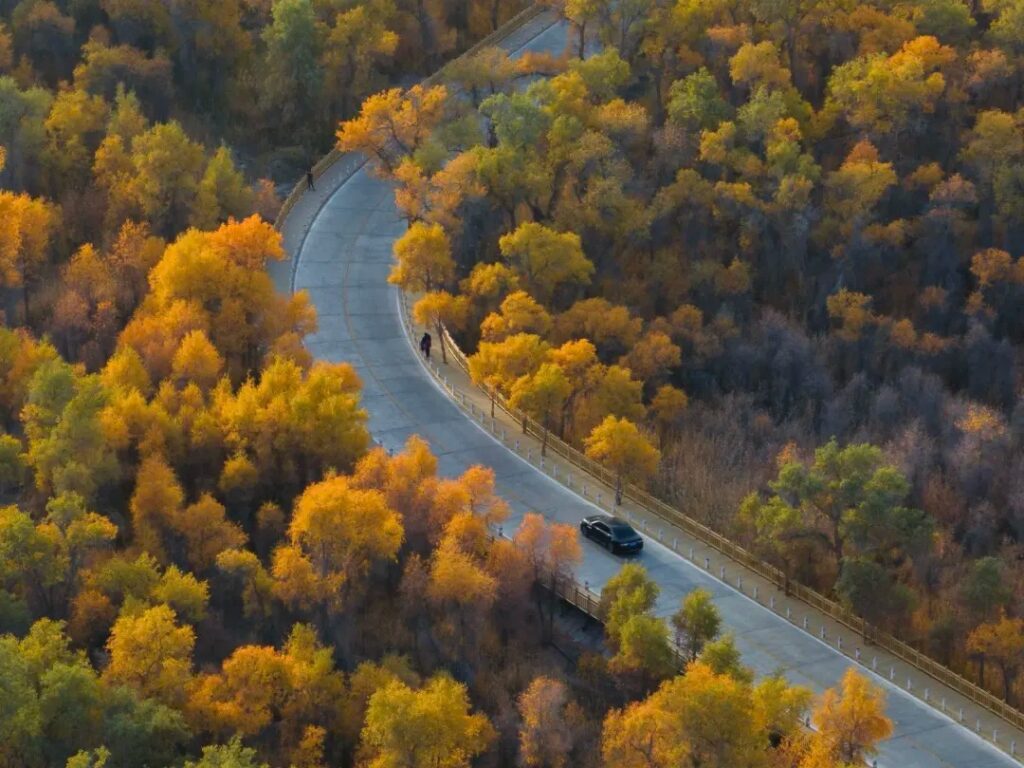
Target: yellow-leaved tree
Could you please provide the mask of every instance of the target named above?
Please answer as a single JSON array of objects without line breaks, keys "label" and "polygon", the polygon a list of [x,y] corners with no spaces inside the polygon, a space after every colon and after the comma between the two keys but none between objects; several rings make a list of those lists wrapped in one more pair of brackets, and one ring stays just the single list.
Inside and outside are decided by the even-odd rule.
[{"label": "yellow-leaved tree", "polygon": [[474,383],[484,386],[491,395],[491,415],[494,416],[494,401],[497,391],[509,396],[513,384],[520,378],[532,373],[541,363],[549,350],[549,345],[537,335],[524,333],[517,333],[506,338],[499,342],[481,342],[476,353],[469,358],[469,372]]},{"label": "yellow-leaved tree", "polygon": [[258,381],[248,380],[233,394],[229,387],[219,386],[213,392],[213,410],[225,433],[229,450],[242,453],[253,462],[260,484],[273,484],[279,493],[284,485],[297,492],[330,470],[349,471],[366,449],[370,437],[365,427],[366,413],[360,406],[360,379],[348,363],[317,362],[308,371],[291,359],[275,358],[264,367]]},{"label": "yellow-leaved tree", "polygon": [[21,287],[25,317],[27,323],[30,306],[30,293],[40,268],[46,260],[52,237],[60,220],[59,209],[47,201],[20,194],[0,190],[0,287]]},{"label": "yellow-leaved tree", "polygon": [[274,553],[272,571],[278,596],[288,604],[300,606],[318,606],[337,612],[362,592],[364,576],[373,562],[394,559],[404,538],[400,516],[389,507],[383,492],[353,487],[347,477],[334,476],[308,487],[298,499],[288,533],[288,543],[281,545]]},{"label": "yellow-leaved tree", "polygon": [[428,292],[420,298],[412,308],[413,319],[418,323],[435,330],[442,355],[442,362],[447,363],[447,357],[444,333],[445,329],[454,331],[459,330],[464,326],[468,315],[469,303],[467,297],[453,295],[446,290]]},{"label": "yellow-leaved tree", "polygon": [[547,310],[525,291],[514,291],[503,299],[498,312],[489,314],[481,325],[481,337],[488,341],[499,341],[510,335],[518,333],[531,333],[543,337],[548,336],[552,327],[552,319]]},{"label": "yellow-leaved tree", "polygon": [[621,504],[624,482],[643,482],[656,472],[660,458],[660,453],[640,431],[635,424],[627,419],[607,416],[603,422],[597,426],[585,440],[586,455],[604,466],[615,474],[615,494],[616,504]]},{"label": "yellow-leaved tree", "polygon": [[[602,754],[607,768],[733,768],[737,766],[792,765],[786,758],[791,754],[802,756],[810,751],[809,739],[800,727],[812,693],[804,687],[789,685],[782,677],[770,677],[753,686],[749,681],[724,672],[717,672],[707,663],[696,661],[688,666],[684,673],[662,683],[658,689],[645,699],[609,713],[605,719],[602,735]],[[768,746],[773,739],[780,744],[779,752],[771,753]],[[777,763],[765,759],[770,755],[783,758]],[[843,761],[819,764],[834,767]]]},{"label": "yellow-leaved tree", "polygon": [[[562,369],[556,363],[542,363],[534,373],[522,376],[511,386],[510,403],[514,408],[518,408],[541,423],[543,431],[542,446],[542,456],[546,456],[549,432],[558,423],[566,402],[572,391],[572,385]],[[526,424],[524,419],[524,432]]]},{"label": "yellow-leaved tree", "polygon": [[542,303],[549,303],[555,291],[564,284],[573,283],[588,284],[594,271],[593,265],[584,255],[579,235],[571,232],[558,232],[535,222],[526,222],[518,227],[515,231],[502,236],[499,241],[499,247],[504,258],[517,273],[530,294],[539,298]]},{"label": "yellow-leaved tree", "polygon": [[320,645],[312,628],[303,624],[295,624],[281,650],[270,647],[247,645],[238,647],[224,662],[219,672],[199,676],[191,688],[187,711],[191,720],[204,729],[226,736],[237,733],[251,737],[267,729],[279,735],[285,747],[298,748],[305,739],[310,726],[323,725],[333,729],[341,726],[343,713],[344,677],[335,667],[331,648]]},{"label": "yellow-leaved tree", "polygon": [[440,225],[416,222],[394,243],[394,254],[397,260],[388,278],[389,282],[398,286],[403,290],[413,292],[428,292],[446,285],[454,278],[455,264],[450,252],[451,247],[448,236]]},{"label": "yellow-leaved tree", "polygon": [[195,632],[190,626],[178,626],[175,612],[168,605],[158,605],[136,614],[128,613],[121,616],[114,624],[106,647],[111,657],[104,675],[111,683],[129,685],[145,696],[151,696],[171,706],[182,706],[191,677],[192,652],[195,644]]},{"label": "yellow-leaved tree", "polygon": [[[209,233],[190,229],[169,246],[149,274],[150,293],[147,300],[121,333],[121,342],[132,347],[140,354],[154,380],[162,380],[171,373],[182,343],[188,334],[201,330],[223,359],[225,369],[236,384],[265,366],[267,359],[275,355],[308,362],[308,355],[297,341],[316,328],[315,313],[303,291],[286,298],[278,294],[266,269],[267,263],[285,258],[280,236],[271,225],[254,216],[242,221],[232,221]],[[179,372],[199,363],[195,356],[198,348],[187,349],[178,357]],[[209,375],[209,360],[200,370]]]},{"label": "yellow-leaved tree", "polygon": [[377,691],[370,697],[362,734],[363,765],[369,768],[468,768],[475,757],[484,752],[495,738],[494,729],[484,714],[471,713],[469,697],[465,686],[444,675],[437,675],[419,689],[415,689],[396,679]]}]

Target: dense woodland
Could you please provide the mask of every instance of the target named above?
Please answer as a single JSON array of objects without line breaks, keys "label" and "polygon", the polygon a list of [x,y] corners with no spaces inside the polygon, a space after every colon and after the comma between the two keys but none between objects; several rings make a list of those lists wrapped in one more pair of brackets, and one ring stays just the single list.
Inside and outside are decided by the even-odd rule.
[{"label": "dense woodland", "polygon": [[628,480],[642,483],[808,584],[1017,703],[1024,656],[1021,567],[1024,518],[1024,404],[1021,395],[1024,289],[1024,5],[1018,0],[627,0],[566,0],[553,6],[572,26],[567,60],[514,63],[494,49],[449,69],[441,86],[376,94],[339,131],[340,145],[374,155],[379,173],[398,182],[396,200],[411,226],[396,248],[399,264],[392,281],[424,295],[415,309],[421,321],[448,325],[471,356],[473,376]]},{"label": "dense woodland", "polygon": [[[350,365],[314,363],[302,342],[318,322],[305,294],[277,295],[265,267],[285,254],[271,223],[279,204],[273,177],[305,168],[334,130],[374,89],[436,67],[519,10],[511,3],[141,0],[0,0],[0,691],[0,768],[251,768],[533,766],[830,768],[862,761],[892,730],[880,692],[853,672],[820,698],[775,676],[754,681],[706,592],[691,593],[668,625],[652,615],[658,588],[636,564],[625,567],[602,594],[603,631],[562,607],[551,595],[582,557],[576,531],[528,514],[511,541],[493,534],[508,512],[486,467],[474,467],[458,478],[440,478],[429,445],[414,437],[396,457],[372,447],[360,402],[360,382]],[[614,463],[626,436],[626,470],[658,456],[633,424],[615,422],[590,442],[594,454]],[[543,56],[516,69],[517,75],[562,69],[565,63]],[[535,294],[553,308],[569,296],[559,288]],[[450,124],[470,143],[472,114]],[[455,105],[439,94],[437,126]],[[447,166],[445,145],[437,144],[432,167]]]}]

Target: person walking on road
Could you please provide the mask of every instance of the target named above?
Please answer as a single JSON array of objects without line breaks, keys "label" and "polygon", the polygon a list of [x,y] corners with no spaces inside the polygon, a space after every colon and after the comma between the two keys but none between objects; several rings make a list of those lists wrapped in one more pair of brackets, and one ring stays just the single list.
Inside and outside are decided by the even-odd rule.
[{"label": "person walking on road", "polygon": [[307,188],[310,191],[315,191],[314,176],[312,168],[308,169],[306,174]]},{"label": "person walking on road", "polygon": [[420,348],[426,359],[429,361],[432,342],[431,334],[425,332],[420,341]]}]

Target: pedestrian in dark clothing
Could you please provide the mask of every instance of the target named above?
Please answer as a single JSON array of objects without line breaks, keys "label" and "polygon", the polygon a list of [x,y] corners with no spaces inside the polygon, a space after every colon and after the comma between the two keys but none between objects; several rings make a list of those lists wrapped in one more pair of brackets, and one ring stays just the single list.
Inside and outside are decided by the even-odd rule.
[{"label": "pedestrian in dark clothing", "polygon": [[431,334],[425,332],[420,342],[420,348],[426,359],[430,360],[430,354],[432,342]]},{"label": "pedestrian in dark clothing", "polygon": [[306,174],[307,185],[307,189],[311,191],[315,191],[314,176],[312,168],[310,168]]}]

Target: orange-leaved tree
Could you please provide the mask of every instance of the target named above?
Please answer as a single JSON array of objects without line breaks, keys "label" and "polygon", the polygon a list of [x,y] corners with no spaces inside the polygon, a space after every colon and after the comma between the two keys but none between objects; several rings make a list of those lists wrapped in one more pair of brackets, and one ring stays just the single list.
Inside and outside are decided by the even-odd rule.
[{"label": "orange-leaved tree", "polygon": [[991,660],[999,667],[1002,676],[1004,699],[1010,703],[1014,684],[1024,663],[1024,619],[1007,617],[1003,612],[997,620],[977,626],[967,637],[967,650],[983,659]]},{"label": "orange-leaved tree", "polygon": [[823,695],[811,718],[818,733],[815,738],[822,742],[835,761],[844,764],[854,764],[875,753],[877,743],[892,735],[893,723],[884,713],[885,693],[851,667],[847,669],[842,679],[839,691],[829,688]]},{"label": "orange-leaved tree", "polygon": [[417,85],[406,91],[395,88],[371,96],[363,102],[360,113],[357,117],[342,123],[337,132],[338,148],[344,152],[360,152],[372,158],[378,170],[390,176],[405,157],[412,155],[423,145],[444,116],[448,93],[444,86],[424,87]]},{"label": "orange-leaved tree", "polygon": [[549,608],[547,628],[551,631],[559,584],[570,578],[573,570],[582,560],[582,553],[576,528],[568,525],[548,522],[539,513],[527,513],[514,537],[514,543],[519,550],[525,553],[533,569],[534,591],[538,612],[544,618],[541,586],[547,587]]}]

